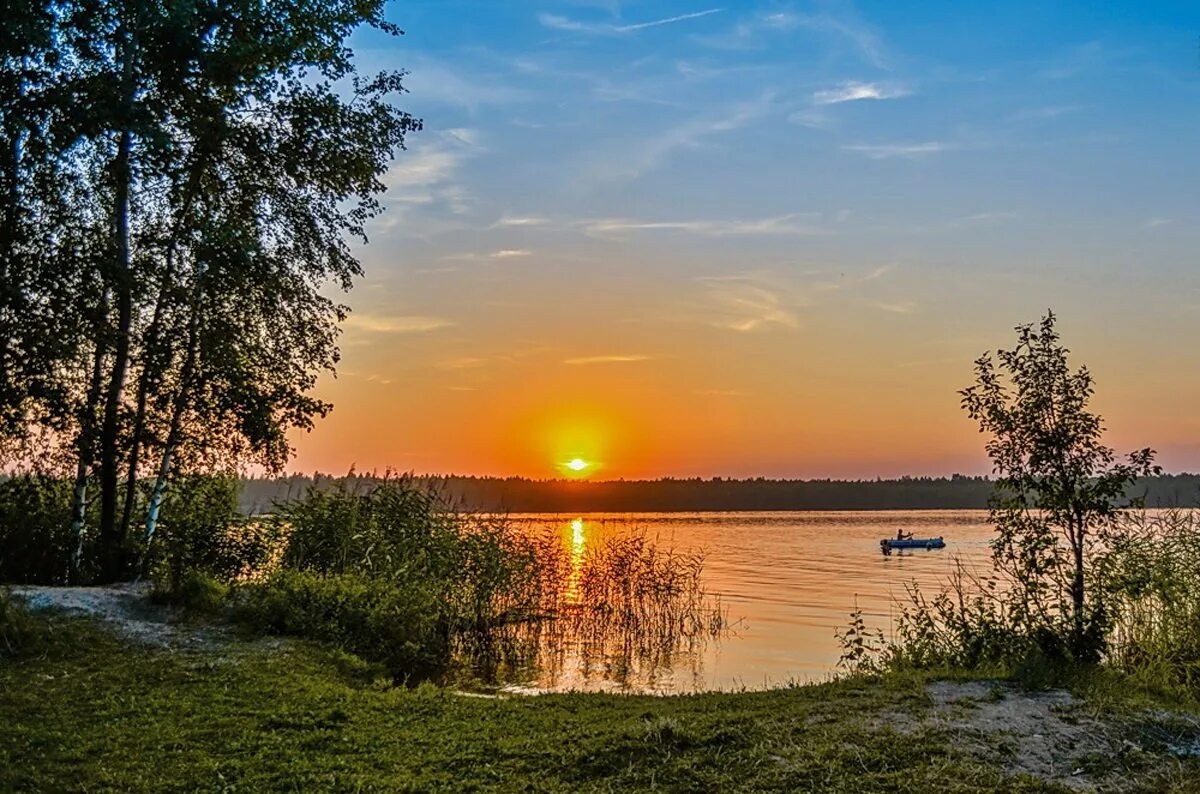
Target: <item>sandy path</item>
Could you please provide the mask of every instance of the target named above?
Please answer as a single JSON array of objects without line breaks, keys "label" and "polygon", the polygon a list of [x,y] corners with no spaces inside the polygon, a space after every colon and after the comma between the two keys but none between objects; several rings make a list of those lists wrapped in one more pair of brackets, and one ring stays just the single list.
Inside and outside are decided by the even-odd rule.
[{"label": "sandy path", "polygon": [[150,584],[144,583],[128,583],[94,587],[12,586],[9,591],[31,610],[56,610],[97,619],[109,626],[124,638],[143,644],[178,649],[208,649],[230,638],[227,627],[181,623],[178,610],[152,603],[149,598]]}]

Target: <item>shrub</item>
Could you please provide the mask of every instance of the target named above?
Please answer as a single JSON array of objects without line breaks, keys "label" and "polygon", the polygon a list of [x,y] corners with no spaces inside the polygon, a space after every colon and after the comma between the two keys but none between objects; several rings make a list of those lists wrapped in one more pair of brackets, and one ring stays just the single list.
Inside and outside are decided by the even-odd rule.
[{"label": "shrub", "polygon": [[454,630],[479,629],[537,611],[545,582],[540,551],[535,541],[517,532],[503,519],[456,513],[445,506],[436,494],[418,486],[409,478],[389,478],[359,492],[344,485],[326,492],[312,492],[304,500],[282,507],[272,520],[288,538],[280,563],[284,569],[332,575],[351,573],[427,589],[437,594],[439,619]]},{"label": "shrub", "polygon": [[895,637],[857,669],[869,670],[881,667],[893,669],[964,669],[1012,676],[1036,689],[1055,681],[1063,671],[1079,664],[1068,641],[1071,625],[1066,621],[1057,626],[1032,624],[1023,617],[1014,617],[1009,596],[995,592],[1005,584],[995,577],[978,580],[959,569],[942,590],[930,600],[914,583],[907,586],[907,601],[899,603]]},{"label": "shrub", "polygon": [[[17,584],[64,584],[68,581],[72,548],[70,511],[72,486],[69,480],[41,475],[23,474],[0,480],[0,563],[0,581]],[[84,560],[89,562],[93,555],[85,553]]]},{"label": "shrub", "polygon": [[209,476],[180,476],[167,490],[157,534],[148,553],[148,567],[160,592],[175,595],[193,574],[226,582],[246,577],[263,569],[277,553],[281,542],[276,525],[271,522],[244,518],[238,512],[239,481],[233,475]]},{"label": "shrub", "polygon": [[39,625],[29,613],[11,597],[7,591],[0,590],[0,656],[13,656],[25,651],[40,638]]},{"label": "shrub", "polygon": [[168,587],[169,583],[164,581],[156,582],[152,595],[155,600],[181,607],[189,615],[217,615],[224,609],[231,586],[200,571],[190,571],[182,575],[179,581]]},{"label": "shrub", "polygon": [[449,648],[445,627],[440,623],[437,595],[427,587],[394,584],[375,578],[346,573],[329,574],[281,569],[263,582],[249,586],[239,612],[240,618],[259,630],[309,638],[331,643],[371,661],[385,664],[398,680],[433,670],[446,662]]},{"label": "shrub", "polygon": [[1193,511],[1172,510],[1132,513],[1121,519],[1122,526],[1103,562],[1102,578],[1113,617],[1109,661],[1146,684],[1165,689],[1182,688],[1194,696],[1200,695],[1200,516]]}]

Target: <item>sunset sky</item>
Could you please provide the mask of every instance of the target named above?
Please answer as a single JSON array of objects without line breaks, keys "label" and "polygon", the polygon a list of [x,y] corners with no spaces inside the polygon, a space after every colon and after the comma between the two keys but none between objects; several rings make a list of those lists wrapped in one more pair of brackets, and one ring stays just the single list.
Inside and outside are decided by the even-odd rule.
[{"label": "sunset sky", "polygon": [[578,457],[592,477],[712,476],[864,477],[987,471],[980,436],[958,406],[956,390],[970,383],[972,359],[1013,339],[1012,327],[1053,307],[1075,359],[1092,367],[1114,447],[1155,446],[1169,470],[1200,470],[1200,6],[1194,3],[562,2],[428,0],[394,4],[389,17],[408,32],[398,41],[367,31],[353,40],[362,70],[409,69],[406,108],[426,121],[386,176],[385,212],[360,254],[368,275],[350,295],[340,372],[318,391],[336,407],[312,434],[297,438],[296,470],[343,471],[349,467],[549,477]]}]

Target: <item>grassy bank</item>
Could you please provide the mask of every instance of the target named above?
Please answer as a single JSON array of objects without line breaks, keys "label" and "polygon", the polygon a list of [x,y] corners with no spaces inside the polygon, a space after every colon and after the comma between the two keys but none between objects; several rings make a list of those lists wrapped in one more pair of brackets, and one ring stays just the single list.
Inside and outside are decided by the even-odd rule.
[{"label": "grassy bank", "polygon": [[[675,790],[931,791],[1060,790],[1057,784],[1011,773],[1015,745],[984,748],[979,740],[968,741],[953,719],[929,719],[938,707],[927,686],[932,676],[891,676],[764,692],[660,698],[577,694],[493,699],[467,696],[428,685],[412,689],[392,687],[388,676],[349,655],[301,641],[236,641],[186,653],[131,645],[82,619],[52,618],[49,638],[18,658],[0,659],[0,790],[222,790]],[[1147,744],[1145,731],[1135,736],[1147,749],[1097,761],[1125,790],[1200,791],[1200,762],[1172,757],[1165,749],[1166,733]],[[1131,736],[1140,729],[1128,702],[1107,718]],[[954,702],[951,713],[971,711],[975,701]]]}]

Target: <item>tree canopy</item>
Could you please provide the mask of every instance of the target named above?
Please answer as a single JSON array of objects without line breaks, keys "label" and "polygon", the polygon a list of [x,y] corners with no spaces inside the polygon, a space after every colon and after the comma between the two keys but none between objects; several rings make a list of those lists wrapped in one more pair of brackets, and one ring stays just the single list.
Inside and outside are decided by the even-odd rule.
[{"label": "tree canopy", "polygon": [[1141,449],[1121,460],[1102,442],[1103,420],[1088,408],[1095,386],[1087,367],[1071,368],[1051,311],[1039,323],[1018,326],[1016,346],[976,360],[976,383],[961,392],[963,408],[990,438],[985,445],[996,475],[996,490],[991,502],[991,514],[999,533],[993,543],[993,559],[1017,588],[1011,601],[1019,623],[1048,627],[1048,636],[1067,636],[1071,653],[1081,660],[1098,656],[1107,618],[1100,594],[1088,592],[1089,562],[1103,532],[1119,509],[1127,505],[1126,490],[1139,477],[1157,473],[1152,449]]},{"label": "tree canopy", "polygon": [[[103,578],[119,578],[133,557],[130,528],[137,516],[145,519],[144,538],[151,538],[163,490],[178,468],[198,471],[252,462],[276,470],[289,458],[288,429],[309,427],[331,407],[311,395],[318,375],[337,363],[337,328],[347,309],[328,297],[326,286],[348,290],[361,271],[350,244],[366,240],[366,225],[380,210],[381,175],[421,122],[394,105],[404,74],[359,75],[346,38],[362,24],[399,34],[383,17],[383,2],[260,3],[247,0],[70,0],[62,4],[17,3],[0,54],[3,220],[0,267],[0,425],[8,458],[76,476],[74,523],[79,545],[95,542]],[[144,470],[153,472],[153,485],[141,486]]]}]

